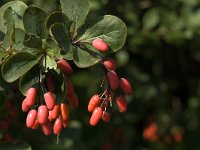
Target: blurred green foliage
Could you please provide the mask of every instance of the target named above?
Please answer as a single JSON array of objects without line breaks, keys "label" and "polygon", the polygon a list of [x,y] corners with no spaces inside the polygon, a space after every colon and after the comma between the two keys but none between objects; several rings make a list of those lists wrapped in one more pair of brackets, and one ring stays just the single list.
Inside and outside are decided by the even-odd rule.
[{"label": "blurred green foliage", "polygon": [[[124,114],[120,114],[115,107],[111,115],[111,122],[107,124],[101,123],[96,127],[91,127],[88,122],[90,115],[87,111],[87,104],[89,99],[97,89],[97,83],[102,74],[102,69],[98,65],[86,70],[77,70],[71,78],[76,86],[76,90],[80,98],[80,107],[75,110],[71,109],[71,123],[69,128],[64,130],[60,136],[60,144],[56,145],[56,136],[47,137],[42,135],[41,131],[31,131],[25,127],[25,115],[20,111],[21,103],[23,98],[16,89],[16,84],[12,85],[12,90],[7,89],[5,94],[4,88],[11,88],[0,80],[0,91],[1,105],[0,110],[2,119],[6,115],[5,106],[6,100],[12,99],[12,102],[18,111],[18,115],[13,119],[8,132],[16,139],[28,142],[35,149],[72,149],[83,150],[87,149],[116,150],[180,150],[196,150],[200,149],[200,145],[198,137],[200,136],[200,121],[199,117],[200,111],[200,30],[200,0],[125,0],[121,1],[105,0],[91,0],[91,12],[88,19],[101,15],[110,14],[120,17],[128,25],[128,36],[126,44],[123,49],[113,56],[117,59],[118,67],[117,72],[129,79],[134,86],[134,93],[127,97],[128,105],[128,112]],[[36,5],[43,8],[49,13],[58,8],[59,1],[55,0],[22,0],[27,3]],[[156,123],[158,128],[157,134],[159,138],[153,141],[144,138],[143,133],[148,124],[154,122]],[[183,141],[176,141],[174,137],[177,133],[181,133],[183,137]],[[7,91],[11,93],[8,98]]]}]

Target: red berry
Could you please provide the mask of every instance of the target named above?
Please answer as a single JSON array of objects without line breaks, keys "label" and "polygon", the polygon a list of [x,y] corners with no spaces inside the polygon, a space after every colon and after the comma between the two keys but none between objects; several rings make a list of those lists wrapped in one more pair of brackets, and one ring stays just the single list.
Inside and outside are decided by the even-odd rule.
[{"label": "red berry", "polygon": [[91,126],[96,126],[99,121],[100,120],[103,113],[103,111],[101,107],[96,107],[94,110],[90,119],[90,122],[89,122]]},{"label": "red berry", "polygon": [[46,105],[49,110],[52,110],[54,108],[55,104],[55,99],[53,94],[54,93],[48,92],[44,94],[44,98]]},{"label": "red berry", "polygon": [[60,112],[60,105],[55,105],[53,109],[54,110],[49,111],[49,119],[50,121],[56,119],[58,116]]},{"label": "red berry", "polygon": [[30,110],[30,106],[28,105],[27,104],[26,99],[25,98],[22,103],[22,111],[24,112],[28,112]]},{"label": "red berry", "polygon": [[110,70],[115,70],[117,65],[116,66],[116,62],[113,58],[109,58],[103,62],[105,67]]},{"label": "red berry", "polygon": [[49,114],[48,109],[45,105],[41,105],[40,107],[39,105],[38,112],[38,120],[39,124],[45,124],[48,120],[48,116]]},{"label": "red berry", "polygon": [[67,73],[67,75],[72,73],[73,71],[70,65],[67,60],[63,59],[59,59],[57,62],[57,64],[58,68],[62,70],[66,75]]},{"label": "red berry", "polygon": [[52,134],[52,130],[53,130],[51,122],[48,120],[46,123],[41,125],[42,130],[45,135],[47,136]]},{"label": "red berry", "polygon": [[55,86],[53,80],[53,78],[51,77],[47,77],[46,82],[46,84],[48,91],[53,92],[55,91]]},{"label": "red berry", "polygon": [[124,96],[118,96],[116,99],[116,101],[118,108],[120,112],[126,112],[127,110],[127,104],[126,100]]},{"label": "red berry", "polygon": [[31,109],[33,110],[30,110],[27,116],[26,121],[26,126],[29,128],[31,128],[34,124],[37,117],[37,111],[35,109]]},{"label": "red berry", "polygon": [[130,83],[127,79],[123,78],[121,78],[120,81],[120,87],[124,92],[126,94],[131,94],[132,93],[132,89],[133,89]]},{"label": "red berry", "polygon": [[61,118],[57,118],[54,123],[53,129],[54,133],[55,134],[59,134],[61,131],[63,127],[63,122]]},{"label": "red berry", "polygon": [[34,105],[36,97],[36,89],[35,88],[31,88],[27,91],[26,96],[26,101],[27,105],[31,107],[32,106]]},{"label": "red berry", "polygon": [[116,90],[119,86],[119,81],[117,73],[114,71],[108,71],[107,75],[111,89],[114,90]]},{"label": "red berry", "polygon": [[61,103],[61,115],[63,120],[69,120],[69,108],[67,104],[65,103]]},{"label": "red berry", "polygon": [[98,94],[94,94],[96,95],[93,95],[89,102],[88,107],[88,111],[91,112],[99,105],[100,101],[99,95]]},{"label": "red berry", "polygon": [[78,106],[79,103],[77,94],[74,92],[69,95],[67,95],[67,98],[70,102],[73,108],[79,107]]},{"label": "red berry", "polygon": [[93,40],[92,44],[94,48],[95,48],[101,52],[103,52],[103,53],[107,51],[108,49],[108,45],[101,39],[96,38],[98,39]]},{"label": "red berry", "polygon": [[74,93],[74,87],[72,81],[67,78],[66,77],[67,89],[67,95],[72,95],[70,94]]},{"label": "red berry", "polygon": [[110,120],[110,113],[106,111],[103,111],[102,118],[103,121],[105,122],[109,122]]},{"label": "red berry", "polygon": [[39,125],[39,123],[37,119],[36,118],[34,125],[33,124],[32,129],[37,129]]}]

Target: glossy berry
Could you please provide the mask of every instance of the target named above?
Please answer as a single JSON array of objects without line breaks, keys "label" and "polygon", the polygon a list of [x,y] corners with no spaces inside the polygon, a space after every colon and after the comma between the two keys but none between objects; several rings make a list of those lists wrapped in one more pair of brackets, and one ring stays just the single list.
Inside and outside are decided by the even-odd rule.
[{"label": "glossy berry", "polygon": [[30,110],[27,116],[26,121],[26,126],[29,128],[31,128],[34,124],[37,117],[37,111],[35,109],[31,109],[33,110]]},{"label": "glossy berry", "polygon": [[116,99],[116,101],[118,108],[120,112],[126,112],[127,110],[127,104],[126,100],[124,96],[118,96]]},{"label": "glossy berry", "polygon": [[51,135],[53,130],[51,122],[48,120],[46,123],[41,125],[41,127],[43,132],[46,136]]},{"label": "glossy berry", "polygon": [[34,125],[33,124],[32,129],[34,129],[34,130],[38,128],[39,124],[38,120],[36,118]]},{"label": "glossy berry", "polygon": [[91,126],[96,126],[100,119],[101,119],[103,112],[102,108],[100,107],[96,107],[93,112],[89,122]]},{"label": "glossy berry", "polygon": [[133,89],[130,83],[127,79],[123,78],[121,78],[120,81],[120,87],[123,91],[125,94],[131,94],[132,93],[132,89]]},{"label": "glossy berry", "polygon": [[22,103],[22,111],[24,112],[28,112],[29,111],[31,107],[28,105],[27,104],[26,99],[24,99]]},{"label": "glossy berry", "polygon": [[67,75],[72,73],[73,71],[70,65],[67,60],[63,59],[59,59],[57,62],[57,64],[58,68],[62,70],[66,75],[67,73]]},{"label": "glossy berry", "polygon": [[69,108],[67,104],[65,103],[61,103],[61,115],[63,120],[69,120]]},{"label": "glossy berry", "polygon": [[26,101],[27,105],[31,107],[32,106],[35,104],[36,94],[36,89],[35,88],[31,88],[27,91],[26,96]]},{"label": "glossy berry", "polygon": [[117,73],[114,71],[108,71],[107,76],[109,81],[110,87],[112,90],[116,90],[119,86],[119,81]]},{"label": "glossy berry", "polygon": [[47,77],[46,82],[46,84],[48,91],[53,92],[55,91],[55,85],[53,81],[53,78],[51,77]]},{"label": "glossy berry", "polygon": [[49,110],[52,110],[54,108],[55,104],[55,99],[53,94],[54,93],[48,92],[44,94],[44,98],[46,105]]},{"label": "glossy berry", "polygon": [[49,120],[51,121],[57,118],[60,112],[60,105],[55,105],[53,109],[54,110],[49,111]]},{"label": "glossy berry", "polygon": [[38,111],[38,115],[37,116],[39,124],[45,124],[48,120],[48,116],[49,114],[48,109],[45,105],[41,105],[40,107],[39,105]]},{"label": "glossy berry", "polygon": [[93,40],[92,44],[94,48],[95,48],[101,52],[105,53],[105,51],[106,53],[108,49],[108,45],[101,39],[96,38],[98,39]]},{"label": "glossy berry", "polygon": [[88,111],[91,112],[100,104],[100,99],[98,94],[94,94],[96,95],[93,95],[88,104]]},{"label": "glossy berry", "polygon": [[116,62],[113,58],[109,58],[103,62],[104,66],[108,69],[111,70],[115,70],[117,65],[116,66]]},{"label": "glossy berry", "polygon": [[103,121],[105,122],[109,122],[110,120],[110,113],[106,111],[103,111],[102,118]]},{"label": "glossy berry", "polygon": [[63,127],[63,122],[61,118],[60,117],[56,119],[54,123],[53,130],[54,134],[59,134],[61,131]]},{"label": "glossy berry", "polygon": [[67,98],[70,102],[73,108],[79,107],[78,106],[79,102],[77,94],[74,92],[69,95],[67,95]]}]

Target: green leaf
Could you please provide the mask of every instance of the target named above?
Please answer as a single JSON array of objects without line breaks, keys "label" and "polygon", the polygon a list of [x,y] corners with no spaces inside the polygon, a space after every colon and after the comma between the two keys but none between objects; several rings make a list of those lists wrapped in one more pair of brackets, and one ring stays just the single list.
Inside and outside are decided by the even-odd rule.
[{"label": "green leaf", "polygon": [[62,49],[62,53],[65,54],[69,51],[70,47],[70,45],[69,32],[66,32],[66,29],[64,25],[60,23],[55,23],[57,24],[52,25],[50,29],[50,33],[55,39],[58,44]]},{"label": "green leaf", "polygon": [[89,1],[87,0],[60,0],[62,10],[65,15],[69,17],[69,20],[73,22],[72,27],[72,28],[73,31],[71,32],[75,33],[78,29],[80,27],[84,24],[86,18],[89,11]]},{"label": "green leaf", "polygon": [[23,42],[24,45],[31,48],[35,48],[42,49],[42,39],[37,36],[38,35],[30,34],[26,34],[25,36],[25,40]]},{"label": "green leaf", "polygon": [[30,6],[25,10],[23,18],[24,26],[25,29],[27,33],[28,33],[34,34],[40,37],[45,39],[47,37],[48,33],[47,29],[45,25],[46,17],[47,16],[45,12],[41,9],[37,7],[34,6]]},{"label": "green leaf", "polygon": [[52,77],[55,84],[55,89],[54,93],[56,97],[55,97],[57,105],[58,104],[59,104],[63,102],[65,100],[66,96],[66,83],[64,79],[64,74],[62,72],[56,71],[52,71],[51,74],[52,72]]},{"label": "green leaf", "polygon": [[1,60],[9,54],[5,51],[1,50],[0,51],[0,62],[1,64]]},{"label": "green leaf", "polygon": [[35,87],[37,90],[39,83],[38,85],[39,81],[39,67],[40,66],[36,65],[32,68],[20,78],[19,87],[20,90],[25,97],[27,90],[31,87]]},{"label": "green leaf", "polygon": [[12,82],[16,80],[22,76],[28,71],[35,65],[38,63],[38,59],[33,55],[32,55],[29,53],[24,52],[22,53],[18,53],[12,56],[5,61],[1,69],[2,75],[5,81],[10,82]]},{"label": "green leaf", "polygon": [[8,49],[11,45],[13,43],[12,41],[12,37],[14,30],[14,21],[12,8],[8,7],[10,8],[7,8],[4,12],[3,18],[4,18],[6,26],[7,24],[7,29],[5,37],[4,37],[2,46],[4,49]]},{"label": "green leaf", "polygon": [[154,8],[152,9],[151,9],[145,13],[145,14],[142,21],[143,21],[143,26],[146,30],[150,30],[157,26],[160,20],[159,12],[158,9]]},{"label": "green leaf", "polygon": [[46,40],[47,44],[46,51],[47,55],[54,56],[57,58],[62,58],[62,55],[60,54],[61,50],[60,47],[51,39],[49,38]]},{"label": "green leaf", "polygon": [[100,58],[94,56],[93,53],[86,52],[86,51],[79,48],[76,48],[74,51],[73,58],[74,56],[74,63],[80,68],[84,68],[92,66],[96,64],[100,61]]},{"label": "green leaf", "polygon": [[125,43],[127,35],[127,28],[125,24],[122,20],[115,16],[109,15],[105,15],[105,16],[98,18],[92,23],[83,35],[79,40],[83,42],[92,43],[93,40],[97,38],[103,39],[109,46],[111,49],[111,50],[115,52],[121,49]]},{"label": "green leaf", "polygon": [[14,12],[13,16],[14,15],[15,28],[25,29],[24,28],[22,20],[22,17],[26,8],[27,8],[27,6],[24,2],[20,1],[12,1],[10,2],[9,2],[3,5],[0,9],[0,30],[5,33],[7,30],[7,25],[5,24],[3,16],[6,9],[10,7]]},{"label": "green leaf", "polygon": [[5,150],[31,150],[32,149],[30,145],[29,144],[25,142],[20,142],[19,144],[19,142],[15,144],[10,143],[6,142],[1,142],[0,145],[1,148]]},{"label": "green leaf", "polygon": [[52,56],[46,55],[46,59],[43,59],[43,63],[44,71],[47,72],[48,72],[48,69],[52,69],[56,70],[57,66],[57,64],[54,57],[51,55]]},{"label": "green leaf", "polygon": [[70,22],[68,17],[66,15],[59,11],[56,11],[52,13],[47,17],[46,23],[46,27],[49,29],[51,26],[52,25],[56,23],[58,23],[65,24],[63,25],[69,27],[70,26]]},{"label": "green leaf", "polygon": [[14,38],[14,49],[16,50],[20,50],[24,48],[24,46],[23,42],[25,38],[26,33],[25,32],[25,31],[19,28],[16,28],[13,33],[12,37]]}]

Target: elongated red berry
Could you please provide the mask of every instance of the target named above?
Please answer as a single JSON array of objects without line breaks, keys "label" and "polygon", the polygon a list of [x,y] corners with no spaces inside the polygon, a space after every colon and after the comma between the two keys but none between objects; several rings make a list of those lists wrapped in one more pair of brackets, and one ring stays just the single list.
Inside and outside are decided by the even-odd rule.
[{"label": "elongated red berry", "polygon": [[30,107],[34,105],[36,97],[36,89],[34,88],[30,88],[26,93],[26,101],[27,105],[31,106]]},{"label": "elongated red berry", "polygon": [[61,115],[63,120],[69,120],[69,108],[67,104],[65,103],[61,103]]},{"label": "elongated red berry", "polygon": [[99,105],[101,100],[100,99],[98,94],[96,94],[92,96],[88,104],[88,111],[91,112]]},{"label": "elongated red berry", "polygon": [[56,119],[54,123],[53,130],[54,134],[59,134],[61,131],[63,127],[63,122],[61,118],[60,117]]},{"label": "elongated red berry", "polygon": [[46,82],[46,84],[48,91],[53,92],[55,91],[55,85],[53,81],[53,78],[51,77],[47,77]]},{"label": "elongated red berry", "polygon": [[22,111],[24,112],[28,112],[29,111],[31,107],[28,105],[27,104],[26,99],[24,99],[22,103]]},{"label": "elongated red berry", "polygon": [[53,130],[51,122],[48,120],[46,123],[41,125],[41,127],[43,132],[46,136],[51,135]]},{"label": "elongated red berry", "polygon": [[57,64],[58,68],[62,70],[66,75],[67,73],[67,75],[72,73],[73,71],[72,67],[70,65],[67,60],[63,59],[59,59],[57,62]]},{"label": "elongated red berry", "polygon": [[34,129],[34,130],[38,128],[39,124],[38,120],[36,118],[34,125],[33,124],[32,129]]},{"label": "elongated red berry", "polygon": [[89,122],[91,126],[96,126],[99,121],[100,120],[103,113],[103,111],[101,107],[96,107],[93,112]]},{"label": "elongated red berry", "polygon": [[44,94],[44,98],[46,105],[49,110],[52,110],[54,108],[55,104],[55,99],[53,94],[54,93],[48,92]]},{"label": "elongated red berry", "polygon": [[48,121],[48,117],[49,113],[48,109],[45,105],[41,105],[40,107],[39,105],[37,118],[39,123],[40,124],[44,124]]},{"label": "elongated red berry", "polygon": [[103,62],[104,66],[108,69],[111,70],[115,70],[117,65],[116,66],[116,62],[113,58],[109,58]]},{"label": "elongated red berry", "polygon": [[70,95],[74,93],[74,87],[72,81],[70,79],[66,78],[67,88],[67,95]]},{"label": "elongated red berry", "polygon": [[116,101],[118,108],[120,112],[126,112],[127,110],[127,104],[126,100],[124,96],[118,96],[116,99]]},{"label": "elongated red berry", "polygon": [[37,110],[33,109],[31,110],[30,110],[27,116],[26,121],[26,126],[29,128],[31,128],[34,124],[37,117]]},{"label": "elongated red berry", "polygon": [[53,109],[54,110],[49,111],[49,120],[51,121],[57,118],[60,112],[60,105],[55,105]]},{"label": "elongated red berry", "polygon": [[119,86],[119,81],[118,76],[116,72],[112,70],[113,71],[108,71],[107,75],[111,89],[114,90],[116,90]]},{"label": "elongated red berry", "polygon": [[126,94],[131,94],[132,93],[132,89],[133,89],[130,83],[127,79],[123,78],[121,78],[120,81],[120,87],[124,92]]},{"label": "elongated red berry", "polygon": [[110,113],[106,111],[103,111],[102,118],[103,121],[105,122],[109,122],[110,120]]},{"label": "elongated red berry", "polygon": [[70,102],[73,108],[79,107],[78,106],[79,102],[77,94],[74,92],[69,95],[67,95],[67,98]]},{"label": "elongated red berry", "polygon": [[93,40],[92,44],[94,48],[95,48],[101,52],[105,53],[105,51],[106,53],[108,49],[108,45],[101,39],[97,38],[98,39]]}]

